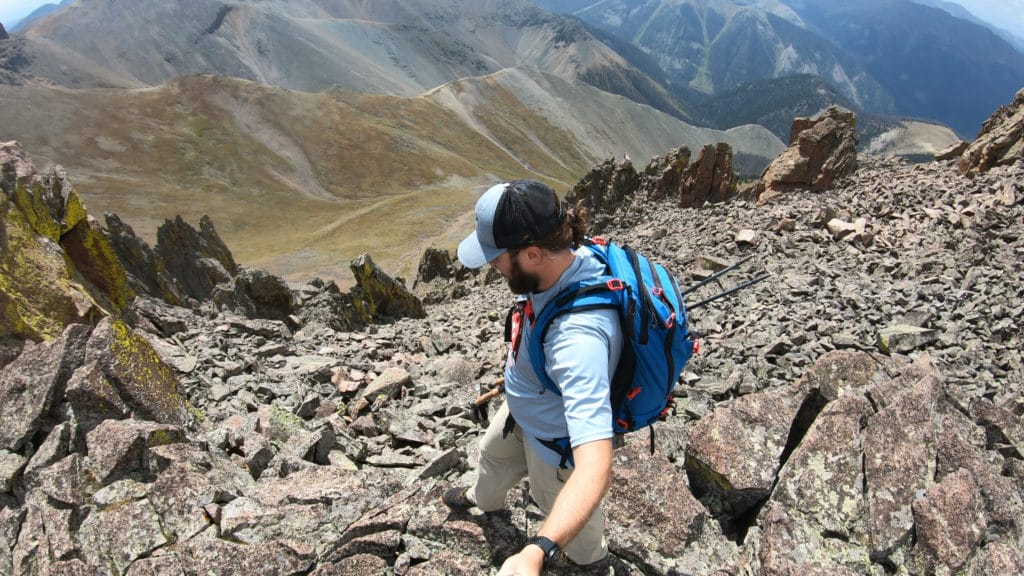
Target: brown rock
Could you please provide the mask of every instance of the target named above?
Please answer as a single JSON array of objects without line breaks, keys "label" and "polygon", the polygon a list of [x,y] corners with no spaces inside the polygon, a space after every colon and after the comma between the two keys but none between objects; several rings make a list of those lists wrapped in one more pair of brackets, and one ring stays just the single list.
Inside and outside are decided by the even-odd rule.
[{"label": "brown rock", "polygon": [[1016,93],[1010,104],[1001,107],[988,119],[984,122],[977,138],[962,154],[957,164],[958,172],[963,175],[975,174],[986,171],[994,166],[1011,164],[1024,158],[1024,88]]},{"label": "brown rock", "polygon": [[691,493],[683,477],[663,453],[657,450],[652,456],[645,434],[629,435],[626,445],[616,450],[611,488],[606,503],[607,524],[610,528],[609,539],[611,548],[627,551],[651,547],[666,558],[682,556],[687,545],[699,537],[708,513]]},{"label": "brown rock", "polygon": [[971,473],[964,469],[960,469],[929,490],[923,497],[913,503],[913,514],[918,545],[926,557],[931,572],[941,565],[953,573],[960,569],[985,534],[986,522],[977,486]]},{"label": "brown rock", "polygon": [[855,171],[857,166],[855,128],[856,116],[851,112],[832,106],[816,118],[796,118],[791,129],[790,146],[766,168],[754,190],[759,202],[764,203],[782,194],[800,190],[820,191],[829,188],[839,178]]},{"label": "brown rock", "polygon": [[693,477],[707,484],[706,488],[721,494],[734,513],[740,514],[767,497],[775,481],[794,421],[807,395],[802,385],[791,385],[786,387],[770,389],[736,399],[732,404],[721,407],[696,423],[690,434],[686,452],[686,467]]}]

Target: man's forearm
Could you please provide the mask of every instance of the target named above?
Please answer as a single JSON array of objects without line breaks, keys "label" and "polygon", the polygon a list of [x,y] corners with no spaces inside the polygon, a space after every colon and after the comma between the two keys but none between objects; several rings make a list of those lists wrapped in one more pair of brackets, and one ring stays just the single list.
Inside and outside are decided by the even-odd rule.
[{"label": "man's forearm", "polygon": [[586,443],[573,450],[575,469],[556,499],[555,503],[537,534],[547,537],[563,548],[573,539],[586,524],[592,514],[600,505],[610,485],[612,465],[612,440],[608,439]]}]

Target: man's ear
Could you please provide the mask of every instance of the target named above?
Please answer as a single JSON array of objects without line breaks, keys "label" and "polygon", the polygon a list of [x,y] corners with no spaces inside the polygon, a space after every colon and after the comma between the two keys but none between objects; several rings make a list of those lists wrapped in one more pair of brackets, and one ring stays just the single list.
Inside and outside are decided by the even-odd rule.
[{"label": "man's ear", "polygon": [[526,247],[525,251],[528,260],[532,265],[536,266],[541,264],[544,258],[544,250],[540,247],[531,245],[531,246]]}]

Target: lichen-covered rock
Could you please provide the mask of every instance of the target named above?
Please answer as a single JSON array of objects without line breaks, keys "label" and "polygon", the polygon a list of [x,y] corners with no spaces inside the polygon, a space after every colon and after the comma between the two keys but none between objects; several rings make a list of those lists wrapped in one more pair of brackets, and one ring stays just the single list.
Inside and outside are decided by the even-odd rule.
[{"label": "lichen-covered rock", "polygon": [[914,521],[911,507],[918,493],[931,485],[935,471],[935,457],[938,441],[937,435],[942,387],[935,377],[925,377],[884,409],[868,418],[864,435],[864,468],[868,516],[867,520],[872,558],[889,558],[899,564],[912,544]]},{"label": "lichen-covered rock", "polygon": [[[58,337],[68,324],[85,322],[92,317],[102,314],[99,306],[88,290],[69,275],[64,252],[55,240],[37,234],[22,211],[8,200],[11,191],[5,187],[0,198],[0,234],[4,239],[3,248],[0,252],[0,337],[10,336],[38,341]],[[24,170],[24,163],[13,167],[11,161],[5,161],[3,170],[20,173]],[[30,175],[14,184],[21,189]]]},{"label": "lichen-covered rock", "polygon": [[719,409],[697,422],[690,434],[686,452],[686,468],[707,490],[720,493],[724,503],[732,514],[741,515],[768,496],[774,483],[796,417],[805,400],[806,390],[802,385],[795,384],[785,387],[771,389],[736,399],[731,405]]},{"label": "lichen-covered rock", "polygon": [[96,288],[92,293],[102,295],[114,313],[120,314],[124,312],[135,294],[129,283],[128,276],[114,248],[105,232],[94,219],[88,217],[83,219],[62,236],[61,244],[70,259],[74,264],[74,269],[89,283]]},{"label": "lichen-covered rock", "polygon": [[169,543],[161,525],[160,518],[148,500],[143,499],[95,511],[84,520],[79,531],[83,556],[89,566],[108,566],[122,575],[135,560],[148,556],[155,550]]},{"label": "lichen-covered rock", "polygon": [[16,142],[0,143],[0,164],[13,162],[24,164],[23,169],[13,168],[9,172],[25,174],[20,178],[15,178],[13,185],[6,193],[23,214],[36,233],[58,243],[64,234],[73,228],[86,218],[85,209],[77,193],[69,181],[63,168],[58,166],[52,167],[44,174],[38,174],[22,147]]},{"label": "lichen-covered rock", "polygon": [[815,420],[802,441],[780,473],[772,499],[810,518],[815,518],[820,527],[841,537],[850,538],[866,510],[863,497],[864,475],[860,448],[864,442],[861,434],[863,422],[874,413],[870,402],[860,394],[849,394],[829,404]]},{"label": "lichen-covered rock", "polygon": [[0,165],[2,169],[0,204],[0,231],[5,239],[0,255],[0,337],[9,336],[37,340],[54,338],[70,323],[94,323],[100,316],[123,313],[134,295],[126,273],[104,231],[88,217],[82,202],[60,166],[51,168],[44,174],[39,174],[19,144],[9,142],[0,145]]},{"label": "lichen-covered rock", "polygon": [[374,264],[369,254],[363,254],[351,262],[350,267],[355,277],[359,289],[352,291],[354,295],[358,292],[368,304],[373,319],[392,318],[424,318],[426,314],[422,301],[409,291],[404,285],[393,279],[382,270]]},{"label": "lichen-covered rock", "polygon": [[85,362],[96,362],[135,417],[160,423],[185,426],[193,422],[193,416],[189,411],[183,389],[174,370],[160,359],[151,345],[124,322],[105,318],[94,329],[88,341]]}]

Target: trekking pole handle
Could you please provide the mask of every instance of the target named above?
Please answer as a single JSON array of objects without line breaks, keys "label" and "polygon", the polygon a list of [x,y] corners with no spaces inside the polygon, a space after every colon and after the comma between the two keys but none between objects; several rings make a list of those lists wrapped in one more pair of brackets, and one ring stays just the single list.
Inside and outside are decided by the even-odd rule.
[{"label": "trekking pole handle", "polygon": [[473,402],[473,407],[479,407],[487,403],[503,391],[505,382],[504,378],[497,378],[491,385],[489,390],[481,395],[475,400]]}]

